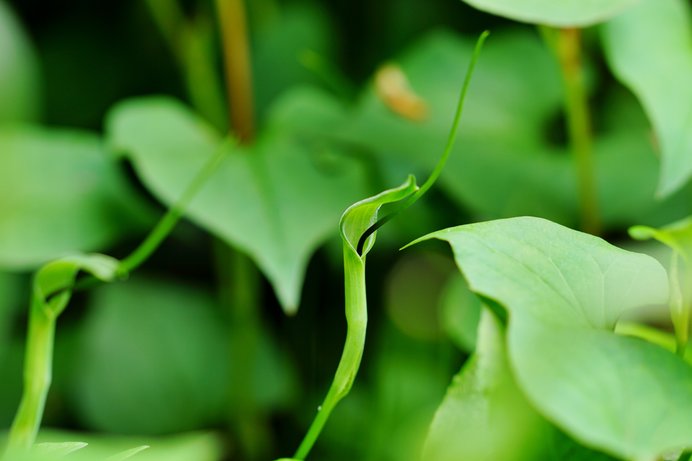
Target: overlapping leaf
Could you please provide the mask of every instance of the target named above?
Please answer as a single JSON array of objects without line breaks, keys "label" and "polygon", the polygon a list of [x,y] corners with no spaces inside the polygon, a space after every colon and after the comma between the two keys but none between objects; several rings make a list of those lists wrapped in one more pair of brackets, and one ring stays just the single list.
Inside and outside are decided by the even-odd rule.
[{"label": "overlapping leaf", "polygon": [[615,323],[623,313],[642,306],[666,303],[668,294],[667,274],[658,263],[650,257],[621,250],[595,237],[579,233],[538,218],[514,218],[451,228],[431,234],[421,239],[437,238],[448,241],[452,245],[457,263],[475,292],[500,303],[509,313],[508,347],[510,360],[520,386],[531,402],[543,415],[581,442],[627,459],[652,459],[672,450],[692,446],[692,368],[680,358],[657,346],[635,339],[618,336],[612,332]]},{"label": "overlapping leaf", "polygon": [[126,182],[114,159],[108,157],[98,138],[88,132],[28,128],[4,128],[0,130],[0,266],[14,270],[23,270],[35,267],[50,260],[76,252],[99,249],[149,224],[148,213]]},{"label": "overlapping leaf", "polygon": [[341,212],[364,192],[358,165],[343,158],[331,158],[327,165],[321,164],[319,152],[314,152],[289,134],[276,129],[266,132],[250,149],[232,146],[181,105],[170,99],[153,98],[122,103],[110,115],[108,128],[112,144],[129,154],[142,181],[164,202],[171,203],[177,198],[194,173],[217,149],[232,149],[224,163],[187,208],[187,216],[236,247],[249,254],[270,280],[285,310],[295,312],[298,306],[302,281],[309,256],[319,244],[337,229],[335,225]]},{"label": "overlapping leaf", "polygon": [[479,339],[475,353],[454,379],[431,425],[423,456],[424,459],[434,459],[438,461],[467,459],[472,460],[499,459],[510,461],[515,460],[546,461],[578,461],[611,460],[610,456],[595,452],[578,445],[559,431],[533,408],[516,382],[508,360],[505,339],[505,332],[499,321],[489,310],[484,309],[479,326]]},{"label": "overlapping leaf", "polygon": [[475,354],[455,378],[432,423],[422,458],[437,461],[499,459],[510,461],[536,460],[546,458],[552,426],[532,408],[515,382],[507,360],[504,342],[504,333],[498,320],[488,311],[484,311],[479,328],[479,340]]},{"label": "overlapping leaf", "polygon": [[637,2],[639,0],[563,0],[559,1],[543,0],[462,0],[470,5],[483,11],[519,21],[537,24],[565,27],[583,27],[593,25],[608,19],[616,15]]},{"label": "overlapping leaf", "polygon": [[662,154],[660,179],[657,192],[662,196],[668,196],[684,185],[692,174],[692,86],[689,82],[692,74],[692,10],[688,1],[682,0],[642,0],[641,4],[604,25],[603,36],[609,64],[617,77],[635,93],[644,106],[656,132]]}]

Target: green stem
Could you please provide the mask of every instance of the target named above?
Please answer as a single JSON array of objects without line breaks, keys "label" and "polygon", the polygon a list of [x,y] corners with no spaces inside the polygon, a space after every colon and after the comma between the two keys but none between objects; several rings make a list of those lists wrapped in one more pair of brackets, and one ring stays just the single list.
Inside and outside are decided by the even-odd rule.
[{"label": "green stem", "polygon": [[671,289],[670,306],[670,314],[674,329],[676,340],[676,352],[679,356],[684,357],[689,340],[690,307],[689,302],[690,297],[688,293],[683,293],[686,284],[680,282],[685,279],[686,260],[680,261],[681,257],[677,251],[673,251],[670,269],[670,285]]},{"label": "green stem", "polygon": [[585,231],[596,235],[600,233],[601,229],[593,155],[591,124],[589,112],[582,59],[582,52],[581,33],[579,29],[571,28],[556,30],[556,36],[553,42],[561,70],[565,92],[565,107],[569,140],[576,164],[581,218],[581,227]]},{"label": "green stem", "polygon": [[367,322],[367,303],[365,281],[365,259],[357,256],[350,247],[344,245],[345,297],[345,305],[347,324],[347,336],[344,348],[334,379],[323,403],[318,409],[318,413],[294,456],[295,459],[302,460],[306,458],[322,430],[332,411],[339,401],[349,393],[358,371],[363,354]]},{"label": "green stem", "polygon": [[56,319],[43,309],[40,297],[34,294],[30,313],[24,365],[24,389],[18,410],[9,432],[7,448],[3,459],[10,461],[18,453],[28,450],[34,443],[40,426],[47,396],[51,384],[52,372],[53,348]]},{"label": "green stem", "polygon": [[[259,274],[257,268],[247,256],[230,248],[217,244],[216,255],[219,276],[226,278],[220,280],[222,285],[231,284],[230,288],[226,290],[231,329],[230,346],[232,376],[231,423],[239,437],[240,447],[245,459],[266,459],[271,443],[271,435],[266,418],[256,399],[255,371],[260,351],[260,340],[264,336],[258,297],[259,289]],[[225,77],[228,97],[231,130],[242,144],[252,143],[255,135],[254,108],[246,12],[243,0],[216,0],[217,10],[223,44]]]},{"label": "green stem", "polygon": [[254,110],[246,15],[243,0],[216,0],[218,14],[223,42],[223,46],[226,82],[228,94],[229,110],[232,128],[241,142],[246,142],[254,138]]},{"label": "green stem", "polygon": [[[30,309],[24,366],[24,386],[21,401],[10,431],[7,447],[3,460],[12,460],[16,453],[27,450],[33,445],[40,426],[47,396],[51,384],[53,352],[56,320],[59,314],[66,305],[73,290],[80,287],[91,287],[101,282],[92,276],[67,289],[50,294],[56,305],[60,305],[61,309],[53,310],[45,305],[44,294],[35,288]],[[184,209],[193,197],[219,166],[229,149],[223,146],[204,166],[186,189],[177,203],[167,212],[140,246],[119,264],[118,271],[123,275],[128,274],[141,265],[158,247],[171,231],[181,216]]]},{"label": "green stem", "polygon": [[191,182],[180,198],[168,211],[146,238],[129,256],[122,260],[119,268],[121,273],[126,274],[134,270],[147,260],[172,230],[182,215],[186,207],[199,190],[217,169],[230,149],[225,143],[218,150],[215,154],[203,167]]},{"label": "green stem", "polygon": [[365,243],[368,238],[372,234],[394,217],[412,205],[432,187],[441,174],[452,151],[457,137],[458,129],[460,124],[465,98],[468,91],[473,73],[482,48],[486,39],[489,35],[489,31],[484,31],[479,37],[477,41],[460,91],[455,114],[447,140],[445,148],[433,171],[422,186],[401,205],[391,212],[381,218],[366,230],[360,238],[356,247],[358,254],[362,254]]}]

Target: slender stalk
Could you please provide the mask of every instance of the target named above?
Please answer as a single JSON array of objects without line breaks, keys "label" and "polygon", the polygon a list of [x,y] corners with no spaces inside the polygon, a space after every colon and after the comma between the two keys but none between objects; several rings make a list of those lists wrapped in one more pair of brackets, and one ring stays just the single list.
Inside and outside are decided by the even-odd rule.
[{"label": "slender stalk", "polygon": [[182,215],[186,207],[199,190],[212,175],[221,163],[230,149],[226,145],[222,145],[213,157],[209,160],[191,182],[180,198],[168,211],[146,238],[129,256],[122,260],[119,269],[123,274],[127,274],[135,269],[148,259],[172,230]]},{"label": "slender stalk", "polygon": [[6,451],[3,459],[9,461],[18,453],[28,450],[33,444],[37,436],[45,406],[47,395],[51,384],[52,374],[53,349],[56,319],[43,309],[42,300],[34,294],[30,311],[23,375],[24,389],[18,410],[10,429]]},{"label": "slender stalk", "polygon": [[[3,460],[11,461],[17,453],[28,450],[35,441],[43,415],[47,396],[51,385],[54,340],[57,317],[66,306],[72,293],[79,285],[52,293],[50,301],[44,299],[42,291],[34,287],[29,315],[29,319],[24,366],[24,384],[23,393],[17,413],[11,427]],[[140,246],[119,264],[118,270],[123,276],[139,267],[158,247],[171,231],[181,216],[184,209],[200,188],[216,170],[228,151],[222,147],[204,166],[186,189],[177,203],[167,212]],[[94,286],[101,281],[92,276],[83,281],[81,287]]]},{"label": "slender stalk", "polygon": [[[271,434],[265,417],[255,398],[255,384],[253,380],[263,329],[259,305],[259,274],[257,268],[247,256],[230,248],[221,242],[216,242],[215,249],[220,286],[231,285],[221,289],[226,299],[232,331],[229,347],[233,373],[231,394],[237,398],[230,400],[233,406],[230,410],[231,423],[238,435],[241,449],[246,459],[266,459],[271,442]],[[225,77],[228,97],[231,130],[243,145],[251,143],[255,136],[253,95],[246,12],[243,0],[216,0],[217,11],[223,44]]]},{"label": "slender stalk", "polygon": [[460,124],[465,98],[468,91],[473,73],[482,48],[486,40],[489,35],[489,31],[484,31],[479,37],[476,43],[460,92],[454,117],[444,150],[434,169],[423,185],[401,205],[391,212],[381,218],[368,228],[359,239],[357,246],[357,250],[358,254],[362,254],[365,243],[369,236],[371,235],[390,220],[409,207],[428,191],[440,176],[453,149],[457,137],[458,129]]},{"label": "slender stalk", "polygon": [[670,266],[670,287],[671,291],[670,302],[670,314],[674,329],[676,340],[676,352],[679,356],[684,357],[689,340],[689,335],[690,313],[691,307],[689,304],[690,297],[689,288],[680,281],[685,279],[687,264],[686,258],[680,256],[674,249]]},{"label": "slender stalk", "polygon": [[554,46],[560,65],[565,93],[565,106],[568,134],[572,152],[576,163],[581,219],[581,226],[584,231],[594,234],[599,234],[601,230],[593,156],[592,135],[582,59],[582,48],[581,33],[579,29],[571,28],[557,30],[554,42]]},{"label": "slender stalk", "polygon": [[223,44],[226,83],[227,87],[231,125],[237,137],[243,142],[250,140],[254,137],[254,112],[247,26],[245,7],[243,0],[216,0]]},{"label": "slender stalk", "polygon": [[295,459],[302,460],[306,458],[322,430],[332,411],[340,400],[349,393],[358,371],[363,354],[367,322],[367,304],[365,280],[365,263],[364,259],[355,254],[351,248],[344,245],[345,299],[345,306],[347,322],[347,336],[343,352],[332,384],[323,403],[318,409],[318,413],[294,456]]},{"label": "slender stalk", "polygon": [[[476,62],[483,44],[488,35],[486,30],[479,38],[463,83],[453,123],[445,149],[436,167],[421,188],[416,190],[411,177],[400,189],[393,189],[355,204],[344,213],[340,226],[342,231],[345,281],[345,307],[347,323],[347,334],[343,352],[332,383],[326,397],[310,427],[293,458],[297,460],[304,460],[309,453],[336,405],[349,393],[359,369],[364,349],[367,324],[367,302],[365,280],[365,253],[369,250],[365,248],[365,243],[372,234],[392,217],[410,206],[430,188],[439,176],[452,150],[460,121],[464,100]],[[353,207],[363,206],[370,200],[378,200],[383,200],[377,205],[378,210],[383,204],[403,201],[403,205],[398,206],[395,210],[365,229],[358,235],[351,234],[353,228],[344,234],[346,216],[353,211]],[[390,194],[388,201],[382,198],[382,194]],[[361,221],[363,226],[370,222],[371,216],[365,222]],[[398,198],[391,194],[405,193]]]}]

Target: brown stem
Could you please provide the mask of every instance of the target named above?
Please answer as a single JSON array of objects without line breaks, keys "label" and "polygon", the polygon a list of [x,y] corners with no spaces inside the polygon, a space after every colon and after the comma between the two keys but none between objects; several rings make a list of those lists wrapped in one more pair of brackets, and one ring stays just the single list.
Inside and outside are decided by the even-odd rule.
[{"label": "brown stem", "polygon": [[252,140],[254,136],[254,112],[252,92],[251,70],[245,8],[243,0],[216,0],[217,8],[222,35],[226,82],[228,94],[230,119],[232,128],[242,144]]}]

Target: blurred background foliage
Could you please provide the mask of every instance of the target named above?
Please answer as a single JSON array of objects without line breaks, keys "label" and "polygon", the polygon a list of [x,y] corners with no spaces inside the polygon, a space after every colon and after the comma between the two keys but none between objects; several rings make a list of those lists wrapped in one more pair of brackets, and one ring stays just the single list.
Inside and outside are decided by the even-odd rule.
[{"label": "blurred background foliage", "polygon": [[[277,251],[262,253],[269,243],[246,243],[272,223],[243,228],[256,210],[251,202],[245,210],[224,193],[247,197],[232,179],[217,186],[213,200],[194,202],[189,215],[147,265],[127,282],[79,294],[59,322],[54,379],[46,410],[45,425],[63,430],[135,437],[125,448],[179,433],[182,459],[267,459],[293,453],[331,380],[344,340],[343,289],[337,226],[340,213],[354,201],[402,181],[408,173],[426,176],[444,146],[459,88],[477,34],[486,28],[492,31],[473,80],[458,144],[438,187],[427,198],[383,230],[368,262],[370,324],[363,368],[351,395],[337,408],[315,450],[315,459],[400,461],[417,459],[432,417],[451,380],[475,344],[480,302],[468,292],[444,247],[431,245],[399,253],[397,249],[422,233],[467,222],[528,214],[542,216],[573,227],[580,226],[576,181],[564,130],[563,93],[557,62],[535,28],[488,15],[455,0],[314,1],[258,0],[248,3],[254,102],[260,141],[246,155],[266,155],[273,193],[291,202],[266,212],[277,215],[288,209],[299,216]],[[198,160],[173,156],[176,144],[187,155],[220,142],[227,118],[225,102],[213,97],[222,75],[221,45],[212,1],[179,2],[188,20],[173,42],[158,25],[147,2],[0,0],[0,411],[0,425],[8,427],[19,399],[30,271],[52,258],[75,251],[97,251],[121,257],[129,252],[184,187]],[[640,223],[658,226],[692,213],[692,189],[687,185],[663,200],[655,199],[659,167],[650,125],[636,98],[610,75],[596,29],[584,30],[589,95],[595,136],[597,190],[604,237],[620,242],[628,226]],[[374,76],[384,63],[395,63],[425,105],[421,117],[398,114],[382,102]],[[155,99],[111,108],[125,99],[154,95],[182,100],[179,119],[146,117],[120,132],[117,118],[129,109],[153,110]],[[276,166],[271,156],[288,152],[329,177],[331,186],[312,183],[311,175]],[[269,267],[290,250],[298,253],[288,269]],[[267,275],[263,278],[236,251],[245,252]],[[298,313],[286,317],[281,306]],[[218,436],[194,434],[208,429]]]}]

